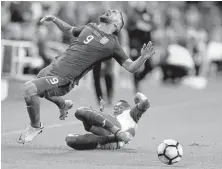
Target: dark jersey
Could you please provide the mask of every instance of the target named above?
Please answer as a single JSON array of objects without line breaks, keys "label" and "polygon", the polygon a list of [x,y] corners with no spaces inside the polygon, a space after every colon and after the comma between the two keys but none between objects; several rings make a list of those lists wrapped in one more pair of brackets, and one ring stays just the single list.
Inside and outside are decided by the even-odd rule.
[{"label": "dark jersey", "polygon": [[[77,36],[73,42],[65,52],[59,57],[57,59],[53,65],[53,68],[57,74],[61,76],[70,80],[77,80],[77,81],[89,71],[91,70],[96,63],[106,60],[110,58],[114,58],[120,65],[128,58],[125,54],[120,45],[118,41],[117,37],[111,34],[107,34],[103,32],[98,29],[96,24],[91,24],[86,25],[81,27],[77,29],[78,31],[74,31],[74,35]],[[78,32],[79,31],[79,35]]]}]

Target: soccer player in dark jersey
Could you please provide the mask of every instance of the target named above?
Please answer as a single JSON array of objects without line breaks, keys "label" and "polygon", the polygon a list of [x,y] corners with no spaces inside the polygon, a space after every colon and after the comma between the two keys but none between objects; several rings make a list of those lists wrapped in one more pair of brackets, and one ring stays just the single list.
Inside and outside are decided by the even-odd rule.
[{"label": "soccer player in dark jersey", "polygon": [[65,52],[54,60],[50,65],[39,72],[36,79],[26,82],[24,86],[24,99],[26,103],[28,112],[30,119],[30,125],[22,133],[18,139],[18,143],[23,143],[29,142],[40,133],[43,131],[43,123],[40,122],[40,101],[39,97],[43,97],[57,105],[60,110],[60,119],[64,120],[67,115],[68,111],[72,106],[72,101],[66,101],[60,96],[66,95],[76,85],[78,85],[79,80],[98,63],[108,59],[113,58],[128,71],[132,73],[136,72],[144,63],[149,58],[154,55],[154,48],[151,42],[144,44],[141,50],[141,55],[137,60],[133,61],[125,54],[120,45],[116,36],[115,35],[120,31],[124,24],[122,13],[116,10],[109,10],[105,14],[101,16],[99,25],[92,23],[82,26],[76,27],[72,26],[53,16],[47,16],[41,19],[41,22],[47,21],[56,24],[63,32],[76,37]]},{"label": "soccer player in dark jersey", "polygon": [[[82,121],[84,126],[85,130],[92,133],[86,134],[69,134],[65,140],[67,145],[72,148],[77,150],[100,149],[119,149],[132,140],[135,134],[139,120],[146,111],[150,106],[150,102],[145,95],[141,93],[137,93],[134,99],[135,105],[132,109],[126,100],[121,100],[114,106],[114,110],[113,116],[105,112],[103,108],[98,111],[91,108],[83,107],[78,109],[75,113],[76,118]],[[121,137],[123,137],[117,132],[121,130],[128,134],[126,139],[123,142]]]}]

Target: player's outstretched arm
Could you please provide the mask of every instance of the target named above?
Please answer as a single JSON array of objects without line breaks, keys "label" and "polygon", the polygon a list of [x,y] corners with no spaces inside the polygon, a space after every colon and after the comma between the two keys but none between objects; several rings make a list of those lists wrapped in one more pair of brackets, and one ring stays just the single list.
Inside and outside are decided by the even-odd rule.
[{"label": "player's outstretched arm", "polygon": [[148,45],[144,44],[141,50],[141,55],[137,60],[133,61],[129,58],[130,59],[125,60],[125,62],[123,62],[122,66],[127,70],[132,73],[134,73],[143,65],[145,61],[155,54],[154,48],[152,43],[151,41],[147,44]]},{"label": "player's outstretched arm", "polygon": [[150,102],[147,97],[143,94],[141,93],[137,93],[135,97],[134,96],[134,101],[136,105],[136,106],[131,109],[130,114],[132,118],[133,118],[135,122],[138,122],[142,115],[142,114],[146,112],[146,111],[150,106]]},{"label": "player's outstretched arm", "polygon": [[77,27],[72,26],[65,22],[61,20],[54,16],[50,15],[44,17],[39,21],[42,23],[46,21],[48,22],[52,22],[64,33],[71,36],[75,35],[74,29]]}]

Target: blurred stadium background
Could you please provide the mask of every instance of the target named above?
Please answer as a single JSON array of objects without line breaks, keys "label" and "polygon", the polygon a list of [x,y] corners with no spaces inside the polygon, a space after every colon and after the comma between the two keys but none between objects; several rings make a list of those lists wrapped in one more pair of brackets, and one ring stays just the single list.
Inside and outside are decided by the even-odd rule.
[{"label": "blurred stadium background", "polygon": [[[2,160],[2,168],[47,168],[59,168],[63,167],[94,168],[165,168],[157,159],[155,150],[157,145],[164,139],[170,137],[179,141],[184,147],[185,157],[175,168],[189,168],[196,169],[203,168],[222,169],[221,151],[222,147],[221,123],[222,115],[222,33],[222,3],[210,1],[196,2],[145,2],[141,1],[133,2],[108,1],[92,2],[71,1],[67,2],[43,1],[39,2],[23,1],[1,1],[1,84]],[[142,40],[152,40],[155,46],[156,54],[149,62],[150,69],[141,84],[138,90],[146,94],[151,101],[152,107],[141,121],[136,138],[127,148],[115,153],[102,152],[98,151],[92,152],[74,152],[65,146],[64,138],[68,133],[77,132],[84,132],[82,128],[73,116],[74,110],[81,106],[87,106],[98,107],[93,82],[92,72],[82,79],[79,86],[65,97],[73,99],[76,106],[66,122],[59,121],[56,107],[42,99],[41,115],[47,129],[31,145],[23,146],[18,145],[15,141],[20,131],[28,121],[28,118],[22,96],[22,87],[24,82],[34,77],[40,70],[51,62],[53,58],[59,55],[72,41],[72,37],[67,37],[53,24],[40,24],[39,20],[46,15],[53,15],[65,21],[71,25],[82,25],[92,21],[98,23],[99,16],[107,10],[115,8],[124,12],[125,25],[119,37],[121,45],[127,54],[133,58],[138,54],[137,46],[141,47]],[[121,68],[117,63],[112,63],[112,70],[114,77],[114,95],[111,102],[126,98],[132,105],[135,91],[133,76]],[[165,83],[164,76],[165,71],[161,65],[170,61],[170,56],[172,61],[183,67],[190,68],[193,79],[182,83]],[[174,50],[170,54],[172,45],[174,45]],[[191,59],[184,60],[183,56]],[[111,107],[106,108],[111,112]],[[106,68],[102,64],[102,70]],[[105,83],[102,81],[103,88]]]}]

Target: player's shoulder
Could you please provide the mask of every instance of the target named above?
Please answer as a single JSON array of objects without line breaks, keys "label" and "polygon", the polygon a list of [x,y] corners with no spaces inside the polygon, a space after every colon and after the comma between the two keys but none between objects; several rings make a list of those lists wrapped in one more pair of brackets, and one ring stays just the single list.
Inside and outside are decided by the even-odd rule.
[{"label": "player's shoulder", "polygon": [[98,29],[98,25],[95,23],[87,23],[89,24],[82,25],[83,30],[85,28],[87,28],[93,30],[97,30]]},{"label": "player's shoulder", "polygon": [[96,23],[90,22],[92,23],[89,23],[86,25],[94,28],[97,28],[98,25]]},{"label": "player's shoulder", "polygon": [[113,35],[112,38],[113,44],[115,49],[116,48],[121,48],[121,46],[119,40],[117,36]]}]

